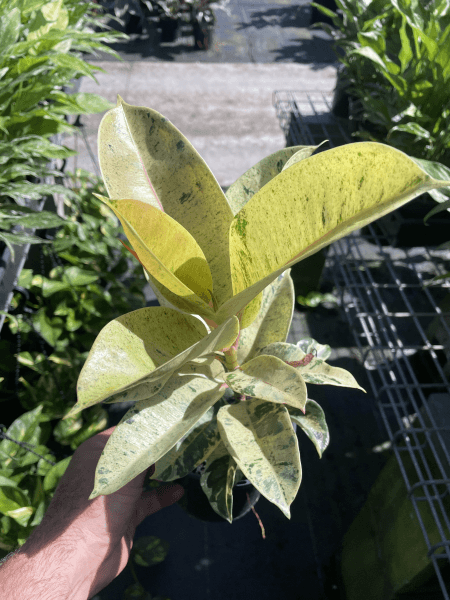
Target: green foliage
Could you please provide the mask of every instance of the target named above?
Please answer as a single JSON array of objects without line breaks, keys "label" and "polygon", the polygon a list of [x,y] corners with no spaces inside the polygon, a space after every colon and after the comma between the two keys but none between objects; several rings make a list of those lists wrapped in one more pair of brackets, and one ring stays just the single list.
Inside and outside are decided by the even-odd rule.
[{"label": "green foliage", "polygon": [[320,11],[333,19],[334,27],[323,24],[318,24],[333,37],[340,62],[344,64],[350,92],[358,99],[359,110],[355,117],[366,122],[365,129],[354,133],[360,138],[387,143],[411,155],[434,161],[438,161],[450,167],[450,13],[447,0],[433,0],[425,4],[419,0],[336,0],[340,15],[313,3]]},{"label": "green foliage", "polygon": [[74,194],[63,185],[44,183],[44,177],[62,176],[61,172],[48,166],[49,159],[65,159],[75,154],[73,150],[50,142],[50,136],[64,132],[76,132],[76,127],[67,123],[67,115],[88,114],[106,111],[112,105],[96,94],[69,94],[62,90],[73,80],[85,75],[95,80],[94,71],[105,71],[82,60],[82,52],[95,52],[97,48],[121,58],[104,43],[126,35],[117,32],[109,33],[102,32],[94,33],[91,24],[100,25],[99,18],[94,18],[98,5],[80,0],[0,0],[0,163],[2,167],[0,178],[0,239],[13,251],[12,244],[41,243],[46,241],[27,230],[61,226],[62,221],[57,216],[46,213],[26,215],[31,209],[15,206],[24,198],[37,201],[49,194],[58,193],[73,200]]},{"label": "green foliage", "polygon": [[[71,419],[61,420],[76,400],[76,381],[93,342],[101,328],[117,316],[143,306],[145,302],[142,290],[146,282],[140,277],[130,284],[126,279],[134,277],[134,269],[129,267],[128,253],[117,238],[121,228],[116,216],[90,193],[105,193],[104,187],[96,177],[79,170],[80,184],[73,188],[74,200],[65,199],[67,219],[56,234],[52,245],[43,246],[41,250],[45,274],[38,272],[32,267],[22,270],[18,284],[20,291],[16,292],[2,332],[0,351],[6,360],[2,362],[1,400],[5,409],[19,402],[25,413],[12,424],[6,433],[13,439],[31,444],[36,452],[54,462],[54,457],[46,446],[50,438],[73,451],[84,441],[107,427],[107,412],[99,405]],[[42,519],[58,483],[71,457],[53,465],[7,439],[0,443],[0,523],[0,556],[23,544]],[[51,421],[58,421],[52,429]],[[17,353],[17,340],[21,346]]]}]

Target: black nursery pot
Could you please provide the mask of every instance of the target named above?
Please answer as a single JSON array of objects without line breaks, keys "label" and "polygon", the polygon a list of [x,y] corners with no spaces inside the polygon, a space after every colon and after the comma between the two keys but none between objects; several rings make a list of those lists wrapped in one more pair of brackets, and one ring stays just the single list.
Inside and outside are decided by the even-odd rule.
[{"label": "black nursery pot", "polygon": [[[185,490],[183,497],[177,503],[192,517],[198,519],[204,522],[217,522],[228,523],[228,521],[216,513],[211,506],[201,486],[200,481],[201,475],[204,469],[204,462],[200,466],[186,476],[176,481],[182,485]],[[232,512],[233,518],[233,522],[245,516],[258,501],[261,495],[259,491],[246,479],[243,479],[233,487],[233,507]],[[295,432],[297,427],[295,423],[291,423]]]},{"label": "black nursery pot", "polygon": [[160,37],[161,42],[173,42],[176,40],[176,36],[178,27],[178,20],[169,18],[160,18],[161,35],[161,39]]},{"label": "black nursery pot", "polygon": [[213,27],[205,24],[201,24],[194,20],[193,26],[193,30],[195,46],[196,49],[207,50],[212,46],[213,31]]}]

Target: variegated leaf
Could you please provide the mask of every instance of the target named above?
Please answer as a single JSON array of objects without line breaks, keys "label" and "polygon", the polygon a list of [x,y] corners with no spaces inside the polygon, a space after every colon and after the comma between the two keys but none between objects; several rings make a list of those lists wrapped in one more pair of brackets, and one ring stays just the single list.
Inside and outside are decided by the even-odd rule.
[{"label": "variegated leaf", "polygon": [[293,429],[289,413],[286,407],[255,398],[248,398],[245,402],[221,407],[217,417],[218,426],[221,437],[228,451],[246,477],[262,495],[277,506],[290,519],[290,505],[295,498],[301,483],[302,474],[297,436]]},{"label": "variegated leaf", "polygon": [[250,199],[258,191],[285,168],[287,163],[295,156],[306,158],[312,155],[319,146],[291,146],[293,147],[284,148],[266,157],[254,165],[236,180],[227,190],[225,195],[234,217]]},{"label": "variegated leaf", "polygon": [[305,382],[322,385],[332,385],[359,389],[366,392],[356,381],[352,374],[342,368],[330,366],[320,358],[311,353],[307,355],[296,345],[278,342],[276,342],[262,349],[259,356],[273,356],[287,363],[293,363],[290,368],[294,368],[301,376]]},{"label": "variegated leaf", "polygon": [[[306,354],[314,353],[316,357],[321,359],[325,361],[330,357],[331,353],[331,347],[328,345],[323,345],[318,342],[312,338],[304,338],[298,341],[296,345],[301,350]],[[281,339],[276,341],[282,341]]]},{"label": "variegated leaf", "polygon": [[246,328],[240,330],[239,342],[237,350],[237,362],[242,365],[258,355],[259,350],[271,343],[278,341],[286,341],[291,325],[295,301],[295,292],[293,282],[290,274],[291,268],[280,275],[277,279],[264,289],[259,313],[254,321]]},{"label": "variegated leaf", "polygon": [[218,431],[216,417],[219,407],[219,401],[214,406],[209,409],[197,422],[165,455],[155,462],[155,470],[151,478],[166,482],[181,478],[189,474],[210,456],[219,444],[223,445]]},{"label": "variegated leaf", "polygon": [[285,164],[282,170],[284,171],[293,165],[305,159],[310,157],[316,149],[317,149],[329,140],[325,140],[316,146],[305,146],[293,155]]},{"label": "variegated leaf", "polygon": [[211,506],[216,513],[231,523],[233,519],[233,487],[236,481],[237,471],[237,466],[235,461],[229,454],[224,443],[221,441],[212,454],[208,458],[203,472],[200,479],[201,486]]},{"label": "variegated leaf", "polygon": [[222,375],[223,379],[233,391],[252,397],[281,404],[288,404],[304,411],[307,398],[307,392],[305,382],[295,369],[274,356],[265,356],[261,355],[244,364],[235,370]]},{"label": "variegated leaf", "polygon": [[290,406],[286,407],[290,415],[291,420],[296,424],[300,426],[313,443],[321,459],[323,452],[329,445],[330,437],[328,428],[323,410],[317,402],[308,398],[306,405],[306,409],[305,414],[298,410]]},{"label": "variegated leaf", "polygon": [[127,411],[109,438],[96,467],[94,488],[88,499],[90,500],[100,495],[109,495],[121,488],[167,453],[224,394],[217,383],[194,377],[173,377],[158,394],[149,399],[140,401]]},{"label": "variegated leaf", "polygon": [[196,357],[213,352],[236,340],[239,330],[238,320],[235,316],[207,335],[206,326],[195,316],[183,314],[176,310],[163,307],[150,307],[131,312],[112,321],[102,329],[96,339],[80,374],[77,385],[78,402],[63,419],[67,419],[82,410],[113,396],[115,401],[144,399],[155,393],[159,392],[157,382],[165,380],[184,364]]}]

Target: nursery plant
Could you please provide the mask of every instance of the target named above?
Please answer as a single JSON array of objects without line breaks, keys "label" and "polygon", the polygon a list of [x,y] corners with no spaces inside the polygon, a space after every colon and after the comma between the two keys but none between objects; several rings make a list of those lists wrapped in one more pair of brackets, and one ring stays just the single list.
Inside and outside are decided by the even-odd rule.
[{"label": "nursery plant", "polygon": [[[285,343],[291,323],[294,297],[290,267],[338,239],[402,205],[428,190],[450,185],[450,180],[436,180],[405,153],[377,142],[359,142],[313,154],[318,146],[299,146],[280,150],[251,167],[224,193],[206,163],[180,131],[161,114],[149,108],[127,104],[118,96],[117,106],[105,113],[98,131],[99,164],[108,196],[94,194],[118,216],[129,242],[128,249],[141,264],[161,306],[138,309],[112,320],[99,332],[77,381],[77,402],[63,420],[99,403],[135,402],[110,436],[96,468],[95,483],[90,498],[111,494],[155,463],[154,479],[168,481],[177,480],[205,462],[201,485],[213,509],[231,524],[234,485],[244,477],[290,519],[290,507],[301,485],[302,474],[298,442],[292,421],[305,431],[321,456],[330,441],[322,408],[309,395],[306,384],[326,384],[362,389],[349,372],[326,364],[329,347],[307,339],[294,344]],[[228,389],[233,395],[232,403],[220,402]]]},{"label": "nursery plant", "polygon": [[95,4],[76,0],[0,0],[0,163],[2,167],[0,178],[0,240],[8,246],[13,254],[13,244],[43,243],[43,238],[32,234],[29,230],[61,226],[63,222],[55,213],[33,211],[29,206],[20,206],[25,201],[38,201],[54,192],[73,199],[73,192],[62,185],[44,182],[46,177],[61,176],[61,172],[48,166],[50,159],[66,159],[76,152],[51,142],[51,135],[64,132],[75,133],[76,127],[67,122],[66,117],[72,114],[90,114],[104,111],[114,106],[96,94],[68,92],[67,87],[71,81],[85,75],[95,79],[93,72],[104,69],[86,63],[80,58],[81,51],[101,49],[118,57],[117,53],[101,43],[125,36],[120,33],[94,33],[89,26],[99,20],[92,17]]}]

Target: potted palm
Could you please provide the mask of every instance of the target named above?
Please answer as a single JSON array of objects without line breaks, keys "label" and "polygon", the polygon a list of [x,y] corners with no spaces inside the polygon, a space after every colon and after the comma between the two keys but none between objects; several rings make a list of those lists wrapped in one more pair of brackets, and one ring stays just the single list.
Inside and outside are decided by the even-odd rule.
[{"label": "potted palm", "polygon": [[[291,505],[299,489],[302,476],[298,442],[293,423],[300,427],[312,441],[321,457],[330,440],[323,410],[309,395],[306,385],[333,385],[362,389],[349,372],[326,363],[331,348],[308,338],[295,344],[285,344],[292,317],[294,294],[289,268],[346,234],[405,204],[427,190],[450,186],[450,181],[434,179],[426,170],[426,165],[387,145],[371,142],[349,144],[313,155],[318,146],[287,147],[265,158],[245,173],[224,193],[209,168],[183,134],[158,112],[148,108],[129,105],[118,96],[117,106],[104,115],[98,132],[99,161],[108,197],[94,194],[117,214],[131,247],[126,246],[141,266],[161,306],[139,309],[112,320],[99,332],[77,382],[77,402],[63,419],[99,403],[134,402],[112,433],[97,464],[94,487],[89,499],[113,493],[154,464],[153,480],[178,481],[204,464],[200,485],[214,512],[232,524],[234,488],[244,477],[289,519]],[[228,389],[237,401],[230,404],[224,395]]]}]

